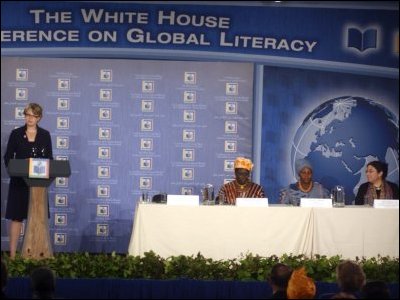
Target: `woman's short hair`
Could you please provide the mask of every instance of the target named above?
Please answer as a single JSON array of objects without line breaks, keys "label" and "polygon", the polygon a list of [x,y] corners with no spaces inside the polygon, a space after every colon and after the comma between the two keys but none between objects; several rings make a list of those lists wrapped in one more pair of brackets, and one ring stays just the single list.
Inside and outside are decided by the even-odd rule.
[{"label": "woman's short hair", "polygon": [[24,115],[27,115],[29,108],[35,116],[42,117],[43,110],[41,106],[39,104],[35,103],[29,103],[24,109]]},{"label": "woman's short hair", "polygon": [[41,266],[36,268],[32,271],[30,275],[32,291],[37,293],[40,294],[46,294],[53,293],[55,290],[56,279],[55,274],[49,267],[43,266]]},{"label": "woman's short hair", "polygon": [[347,260],[342,262],[337,266],[336,270],[337,282],[342,292],[348,292],[352,293],[360,290],[365,283],[366,277],[364,272],[361,266],[351,261]]},{"label": "woman's short hair", "polygon": [[270,279],[270,283],[282,288],[286,289],[290,278],[293,271],[292,268],[282,263],[277,263],[272,267],[271,272]]},{"label": "woman's short hair", "polygon": [[387,175],[388,171],[388,164],[380,161],[372,161],[367,164],[367,167],[370,166],[374,167],[378,172],[378,173],[383,172],[382,179],[385,179]]},{"label": "woman's short hair", "polygon": [[366,283],[362,288],[361,293],[364,299],[390,299],[390,292],[387,285],[384,281],[380,281],[376,280],[378,281],[371,281]]}]

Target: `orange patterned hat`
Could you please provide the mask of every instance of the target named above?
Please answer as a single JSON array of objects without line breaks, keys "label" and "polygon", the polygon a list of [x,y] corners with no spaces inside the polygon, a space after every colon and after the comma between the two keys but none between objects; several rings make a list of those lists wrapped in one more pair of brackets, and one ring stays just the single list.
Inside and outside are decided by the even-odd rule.
[{"label": "orange patterned hat", "polygon": [[251,171],[253,167],[253,164],[251,160],[243,157],[237,157],[234,163],[234,168],[243,168],[249,170],[247,171]]},{"label": "orange patterned hat", "polygon": [[311,278],[307,276],[306,272],[305,267],[301,267],[301,268],[293,271],[287,287],[287,295],[288,299],[313,299],[315,295],[316,291],[316,287],[314,282]]}]

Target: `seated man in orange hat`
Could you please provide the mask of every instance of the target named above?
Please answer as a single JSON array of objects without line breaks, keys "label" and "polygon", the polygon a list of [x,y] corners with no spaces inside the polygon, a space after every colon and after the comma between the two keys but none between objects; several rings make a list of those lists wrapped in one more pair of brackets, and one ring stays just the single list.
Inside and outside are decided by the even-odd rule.
[{"label": "seated man in orange hat", "polygon": [[234,163],[235,180],[223,185],[220,190],[218,194],[218,200],[224,199],[225,203],[233,205],[236,201],[236,198],[266,198],[265,193],[262,187],[257,184],[252,182],[250,178],[250,173],[253,167],[251,160],[243,157],[237,157]]}]

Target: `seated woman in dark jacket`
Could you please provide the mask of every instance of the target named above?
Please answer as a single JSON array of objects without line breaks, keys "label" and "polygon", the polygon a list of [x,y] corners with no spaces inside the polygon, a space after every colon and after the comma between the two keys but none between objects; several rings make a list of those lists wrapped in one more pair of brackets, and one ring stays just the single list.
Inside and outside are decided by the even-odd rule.
[{"label": "seated woman in dark jacket", "polygon": [[355,205],[365,205],[363,204],[373,205],[374,199],[399,199],[399,190],[398,186],[394,183],[387,181],[386,180],[388,169],[388,164],[378,161],[373,161],[368,164],[366,170],[366,174],[368,182],[360,185],[355,201]]}]

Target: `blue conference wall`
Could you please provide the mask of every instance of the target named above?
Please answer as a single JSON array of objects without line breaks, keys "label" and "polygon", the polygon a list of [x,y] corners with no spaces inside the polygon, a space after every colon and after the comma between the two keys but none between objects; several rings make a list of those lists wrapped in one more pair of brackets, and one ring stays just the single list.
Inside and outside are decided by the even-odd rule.
[{"label": "blue conference wall", "polygon": [[[158,193],[199,195],[201,200],[201,189],[207,184],[212,184],[216,190],[233,177],[233,162],[236,156],[252,156],[253,65],[246,63],[228,63],[120,60],[20,58],[2,58],[2,103],[1,148],[4,153],[11,130],[24,124],[23,108],[28,102],[38,102],[44,107],[44,116],[39,125],[51,131],[54,159],[69,159],[73,174],[68,178],[56,178],[49,190],[51,238],[57,251],[126,252],[131,235],[135,205],[144,193],[151,197]],[[9,179],[3,163],[2,168],[2,215],[5,211]],[[2,247],[7,248],[6,221],[2,218]]]},{"label": "blue conference wall", "polygon": [[279,190],[296,180],[294,165],[296,159],[308,158],[314,167],[314,179],[330,189],[337,184],[345,187],[347,205],[351,204],[360,184],[366,181],[365,168],[369,161],[377,159],[385,161],[389,164],[388,180],[398,183],[399,171],[399,137],[398,114],[399,84],[398,79],[320,71],[273,67],[266,66],[264,70],[262,143],[261,170],[261,182],[266,188],[268,195],[278,203]]},{"label": "blue conference wall", "polygon": [[[398,158],[398,9],[369,9],[251,6],[237,6],[94,2],[47,2],[2,1],[1,6],[2,56],[77,57],[94,62],[96,66],[82,64],[88,73],[83,76],[73,71],[49,74],[39,68],[33,74],[73,79],[71,87],[76,88],[76,83],[90,85],[80,91],[81,95],[72,94],[71,112],[55,109],[56,102],[64,103],[65,94],[57,97],[54,84],[46,95],[38,93],[37,78],[24,81],[16,80],[16,69],[22,67],[14,65],[6,83],[2,64],[2,154],[10,129],[24,121],[17,118],[15,109],[28,101],[46,101],[46,114],[42,124],[52,130],[54,146],[70,142],[72,149],[59,149],[61,156],[69,156],[73,169],[68,188],[55,187],[50,192],[52,235],[56,251],[111,251],[126,252],[130,237],[135,201],[143,191],[155,192],[200,193],[200,187],[210,179],[201,175],[190,185],[179,183],[183,176],[205,174],[207,166],[213,168],[211,182],[217,186],[232,175],[232,159],[237,155],[253,156],[255,163],[253,178],[263,184],[272,203],[278,202],[279,189],[295,180],[292,167],[294,158],[307,155],[318,168],[315,177],[329,186],[343,181],[344,175],[351,176],[346,192],[350,204],[355,187],[363,180],[363,165],[374,156],[390,161],[392,178],[399,175],[394,162]],[[224,92],[212,87],[209,94],[203,94],[203,86],[197,85],[187,95],[169,96],[141,97],[143,107],[136,103],[135,111],[146,110],[136,114],[121,104],[140,98],[133,90],[142,89],[141,80],[153,82],[157,88],[170,89],[168,69],[156,71],[165,75],[165,80],[150,76],[140,68],[143,78],[127,79],[137,71],[134,67],[123,73],[113,71],[115,82],[100,81],[100,69],[109,70],[111,66],[100,66],[112,57],[133,59],[119,64],[118,68],[126,69],[136,59],[207,61],[213,60],[245,62],[248,101],[237,98],[233,101]],[[312,124],[315,118],[328,116],[336,100],[344,104],[363,121],[369,112],[377,119],[376,128],[387,133],[390,126],[393,134],[380,141],[385,148],[375,152],[374,141],[360,146],[365,153],[342,151],[344,155],[354,157],[344,159],[334,178],[323,178],[332,169],[330,163],[337,165],[343,141],[335,141],[332,135],[321,136],[314,144],[312,138],[317,132],[302,131],[302,124]],[[183,137],[183,125],[177,124],[169,131],[158,123],[167,124],[170,120],[164,110],[175,110],[174,118],[190,120],[208,120],[196,125],[202,130],[220,124],[226,127],[224,121],[232,121],[227,128],[244,127],[254,132],[243,140],[241,134],[224,142],[223,133],[214,130],[187,148],[182,141],[172,143]],[[156,147],[169,142],[176,151],[144,157],[135,152],[133,144],[150,148],[152,138]],[[225,25],[211,27],[206,25],[178,24],[177,16],[186,21],[186,16],[220,18]],[[124,21],[105,21],[104,17],[86,22],[81,9],[88,13],[125,13]],[[4,217],[7,176],[2,167],[2,197],[2,249],[7,248],[8,242]],[[358,129],[351,116],[347,122],[326,124],[328,129],[337,135],[347,128]],[[190,102],[192,91],[198,93],[199,101],[212,101],[223,105],[203,107],[201,103],[177,103],[185,98]],[[152,38],[142,41],[129,39],[127,33],[134,28],[140,28]],[[193,42],[155,41],[159,37],[176,37],[182,33],[188,38],[192,33]],[[165,165],[169,161],[175,171],[170,179],[165,176],[167,170],[148,170],[149,166]],[[117,34],[115,41],[94,40],[95,35],[105,31]],[[120,124],[126,124],[129,129],[154,125],[155,132],[132,133]],[[127,20],[126,13],[136,12],[148,17],[143,23]],[[157,24],[158,15],[167,12],[176,16],[174,25],[165,19],[162,24]],[[212,81],[220,65],[203,63],[211,68],[202,73]],[[16,88],[29,88],[29,100],[16,99]],[[347,138],[347,150],[352,150],[359,132],[355,130]],[[48,23],[41,12],[36,21],[32,10],[42,9],[54,17]],[[77,42],[73,37],[60,41],[53,39],[56,31],[61,38],[66,31],[79,37]],[[39,33],[50,33],[52,41],[44,42],[36,39]],[[242,77],[226,75],[225,80],[238,82],[240,93]],[[381,117],[387,107],[390,112],[389,122]],[[299,140],[304,148],[292,148],[292,142]],[[140,115],[157,115],[154,123]],[[111,87],[114,101],[108,101],[107,91]],[[3,96],[3,86],[10,83],[7,96]],[[196,158],[197,162],[182,160],[183,153],[189,159]],[[149,111],[155,102],[160,112]],[[32,41],[17,37],[31,34]],[[205,163],[204,154],[215,157]],[[65,60],[59,70],[70,67]],[[186,126],[188,136],[192,135],[191,126]],[[111,178],[96,178],[101,172],[103,177],[109,174]],[[181,76],[177,81],[183,93]],[[174,103],[175,107],[165,107],[166,103]],[[249,92],[254,79],[254,93]],[[105,91],[101,100],[99,88]],[[130,163],[140,169],[129,169]],[[126,186],[123,192],[116,184]],[[304,133],[309,139],[299,139]],[[97,63],[93,57],[103,58]],[[207,42],[200,44],[201,36]],[[56,212],[60,218],[56,225]],[[130,157],[127,164],[123,157]],[[63,206],[67,199],[69,206]],[[111,152],[112,160],[107,158]],[[56,202],[62,206],[54,207]]]}]

